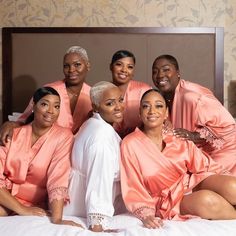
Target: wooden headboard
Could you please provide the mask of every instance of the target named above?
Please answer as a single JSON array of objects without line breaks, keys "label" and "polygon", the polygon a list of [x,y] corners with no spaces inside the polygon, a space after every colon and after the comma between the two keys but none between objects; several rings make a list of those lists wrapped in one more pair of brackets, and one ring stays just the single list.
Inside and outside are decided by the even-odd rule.
[{"label": "wooden headboard", "polygon": [[184,79],[196,82],[211,89],[219,100],[223,103],[223,90],[224,86],[223,75],[223,28],[219,27],[211,28],[202,27],[196,28],[186,28],[142,27],[138,28],[126,27],[71,27],[46,28],[8,27],[2,29],[2,46],[3,74],[2,89],[3,121],[7,120],[7,116],[14,111],[22,112],[28,103],[29,99],[37,88],[48,82],[63,79],[62,67],[63,59],[66,50],[73,45],[78,45],[83,47],[87,50],[90,60],[92,66],[87,79],[87,83],[91,85],[100,80],[111,80],[111,75],[109,69],[111,58],[114,52],[121,49],[126,49],[134,53],[136,58],[135,77],[134,79],[146,82],[152,85],[151,72],[152,63],[156,57],[162,54],[170,54],[176,57],[179,63],[181,76]]}]

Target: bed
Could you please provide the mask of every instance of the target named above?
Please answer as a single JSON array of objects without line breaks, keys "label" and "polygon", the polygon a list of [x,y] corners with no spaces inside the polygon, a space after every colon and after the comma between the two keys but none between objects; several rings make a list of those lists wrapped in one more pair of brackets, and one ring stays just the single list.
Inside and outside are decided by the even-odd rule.
[{"label": "bed", "polygon": [[[225,220],[213,221],[197,218],[185,221],[164,221],[164,226],[159,229],[151,230],[143,227],[140,220],[130,214],[115,215],[110,223],[111,229],[117,229],[117,233],[95,233],[86,229],[86,219],[76,217],[64,216],[64,219],[69,219],[74,221],[83,225],[84,229],[76,227],[63,225],[57,225],[50,223],[49,217],[25,216],[18,216],[0,217],[0,236],[4,235],[5,236],[85,236],[100,235],[133,236],[206,236],[236,236],[236,220]],[[12,121],[15,121],[20,114],[15,112],[7,118]]]},{"label": "bed", "polygon": [[77,227],[62,225],[56,225],[51,223],[47,217],[27,216],[20,216],[0,217],[0,235],[9,236],[83,236],[102,235],[107,236],[111,235],[122,236],[206,236],[236,236],[236,220],[214,221],[199,219],[192,219],[184,222],[176,221],[164,221],[164,226],[159,229],[148,229],[143,227],[141,221],[134,217],[128,214],[124,214],[115,216],[114,216],[110,224],[112,229],[118,229],[118,233],[95,233],[87,230],[85,225],[86,219],[74,217],[65,217],[65,219],[71,219],[83,225],[86,229],[82,229]]}]

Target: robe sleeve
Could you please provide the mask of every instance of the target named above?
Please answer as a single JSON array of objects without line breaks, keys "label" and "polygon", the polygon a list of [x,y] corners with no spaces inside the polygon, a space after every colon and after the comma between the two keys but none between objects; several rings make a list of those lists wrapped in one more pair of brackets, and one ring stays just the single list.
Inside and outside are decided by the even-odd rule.
[{"label": "robe sleeve", "polygon": [[47,180],[47,188],[50,204],[53,200],[57,199],[56,200],[64,199],[64,201],[68,201],[68,188],[69,176],[71,165],[70,154],[71,156],[71,151],[74,139],[73,135],[70,130],[64,129],[59,137],[53,137],[58,140],[57,146],[50,164],[47,174],[48,179]]},{"label": "robe sleeve", "polygon": [[8,147],[2,146],[0,146],[0,188],[7,188],[8,182],[6,179],[5,175],[4,177],[4,172],[6,161],[8,149]]},{"label": "robe sleeve", "polygon": [[200,137],[206,139],[207,143],[213,147],[214,148],[221,149],[224,144],[224,135],[226,135],[230,133],[234,130],[235,126],[235,122],[233,118],[229,112],[227,110],[219,101],[214,98],[210,96],[201,96],[197,104],[196,112],[196,116],[198,116],[198,124],[197,124],[199,128],[196,130],[200,133]]},{"label": "robe sleeve", "polygon": [[189,146],[185,148],[188,149],[188,158],[186,164],[188,170],[191,174],[190,183],[190,185],[194,185],[194,182],[198,183],[202,180],[208,176],[215,174],[227,174],[227,171],[224,171],[222,166],[218,163],[213,160],[208,154],[202,151],[194,145],[194,143],[190,141],[186,141],[187,145]]},{"label": "robe sleeve", "polygon": [[88,166],[86,175],[87,177],[86,187],[87,187],[85,200],[87,212],[88,225],[94,226],[95,225],[102,225],[104,229],[107,227],[107,223],[108,217],[112,217],[114,213],[113,198],[113,186],[116,170],[119,163],[115,156],[119,155],[115,149],[113,148],[112,143],[107,142],[103,138],[102,143],[98,141],[90,146],[87,153],[88,156],[87,163]]},{"label": "robe sleeve", "polygon": [[123,199],[127,209],[131,212],[137,217],[141,220],[150,215],[154,216],[156,211],[155,202],[151,195],[149,193],[145,185],[143,177],[141,172],[139,163],[136,156],[140,150],[130,145],[123,141],[121,147],[121,186]]}]

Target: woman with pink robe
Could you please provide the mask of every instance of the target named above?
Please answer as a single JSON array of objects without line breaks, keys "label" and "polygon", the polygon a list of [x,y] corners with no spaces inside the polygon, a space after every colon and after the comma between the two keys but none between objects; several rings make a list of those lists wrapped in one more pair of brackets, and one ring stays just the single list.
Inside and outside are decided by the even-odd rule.
[{"label": "woman with pink robe", "polygon": [[180,74],[178,62],[172,55],[161,55],[155,59],[152,69],[152,73],[153,81],[157,88],[161,90],[166,98],[170,113],[169,118],[174,129],[174,134],[179,137],[191,140],[202,150],[206,152],[215,160],[236,176],[236,124],[234,119],[224,106],[218,101],[210,90],[197,84],[180,79]]},{"label": "woman with pink robe", "polygon": [[[75,105],[74,111],[73,113],[71,112],[70,101],[70,94],[67,92],[65,80],[59,80],[61,81],[57,81],[44,85],[54,88],[60,95],[61,99],[60,114],[57,121],[57,124],[63,127],[70,128],[74,134],[75,134],[83,123],[88,117],[88,113],[92,108],[91,106],[91,102],[89,98],[90,86],[88,85],[84,82],[81,89],[80,94],[76,97],[77,101]],[[19,117],[18,122],[24,123],[24,120],[25,122],[27,116],[31,113],[33,104],[32,100],[22,115]]]},{"label": "woman with pink robe", "polygon": [[[74,134],[78,131],[83,122],[88,118],[88,114],[90,110],[92,110],[89,94],[90,86],[85,83],[85,79],[90,68],[90,64],[86,50],[78,46],[71,46],[66,52],[63,62],[63,71],[65,76],[64,80],[57,81],[50,83],[44,86],[49,86],[54,88],[60,94],[61,102],[61,108],[59,116],[57,121],[58,125],[63,127],[70,128]],[[24,112],[19,118],[17,122],[9,121],[5,122],[2,126],[0,132],[0,140],[4,145],[10,140],[12,136],[12,132],[13,128],[23,124],[32,111],[33,103],[32,99]]]},{"label": "woman with pink robe", "polygon": [[32,113],[27,120],[27,124],[14,129],[12,139],[6,146],[0,146],[0,216],[5,216],[15,214],[24,216],[27,215],[46,216],[48,200],[51,213],[51,222],[57,224],[63,224],[81,226],[74,222],[63,220],[62,217],[64,204],[68,199],[68,187],[70,167],[70,155],[74,139],[72,133],[69,129],[61,127],[55,124],[60,112],[60,97],[56,90],[50,87],[44,87],[37,90],[33,97],[34,104]]},{"label": "woman with pink robe", "polygon": [[121,89],[124,97],[124,106],[125,104],[124,118],[121,123],[114,126],[117,131],[120,135],[122,137],[131,132],[135,129],[135,127],[139,126],[141,122],[139,116],[139,104],[142,94],[146,91],[152,87],[144,82],[133,80],[135,64],[136,60],[134,54],[126,50],[119,50],[113,54],[110,66],[110,69],[112,73],[112,82]]},{"label": "woman with pink robe", "polygon": [[171,132],[163,133],[163,124],[168,115],[168,110],[163,96],[156,89],[152,89],[144,93],[141,100],[140,109],[140,116],[143,123],[142,128],[138,128],[132,133],[128,135],[123,139],[121,147],[122,156],[121,163],[121,179],[122,195],[127,209],[140,219],[147,228],[156,228],[163,225],[162,219],[171,219],[182,220],[196,216],[206,219],[236,219],[236,213],[234,206],[236,203],[236,178],[232,176],[227,175],[221,166],[212,160],[208,155],[204,155],[202,151],[196,147],[192,141],[181,139],[175,136]]}]

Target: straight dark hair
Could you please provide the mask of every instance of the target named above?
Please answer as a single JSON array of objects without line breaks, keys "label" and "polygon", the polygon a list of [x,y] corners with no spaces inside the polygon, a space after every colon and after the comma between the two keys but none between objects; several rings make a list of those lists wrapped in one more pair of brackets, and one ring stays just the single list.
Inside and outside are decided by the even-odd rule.
[{"label": "straight dark hair", "polygon": [[163,98],[164,99],[166,104],[167,104],[166,101],[164,94],[158,89],[156,88],[152,88],[144,92],[142,96],[140,102],[140,106],[143,100],[146,95],[152,92],[156,92],[160,94]]},{"label": "straight dark hair", "polygon": [[127,50],[120,50],[118,51],[113,54],[110,66],[111,66],[118,60],[123,58],[130,57],[133,59],[134,65],[136,61],[134,54],[131,52]]}]

